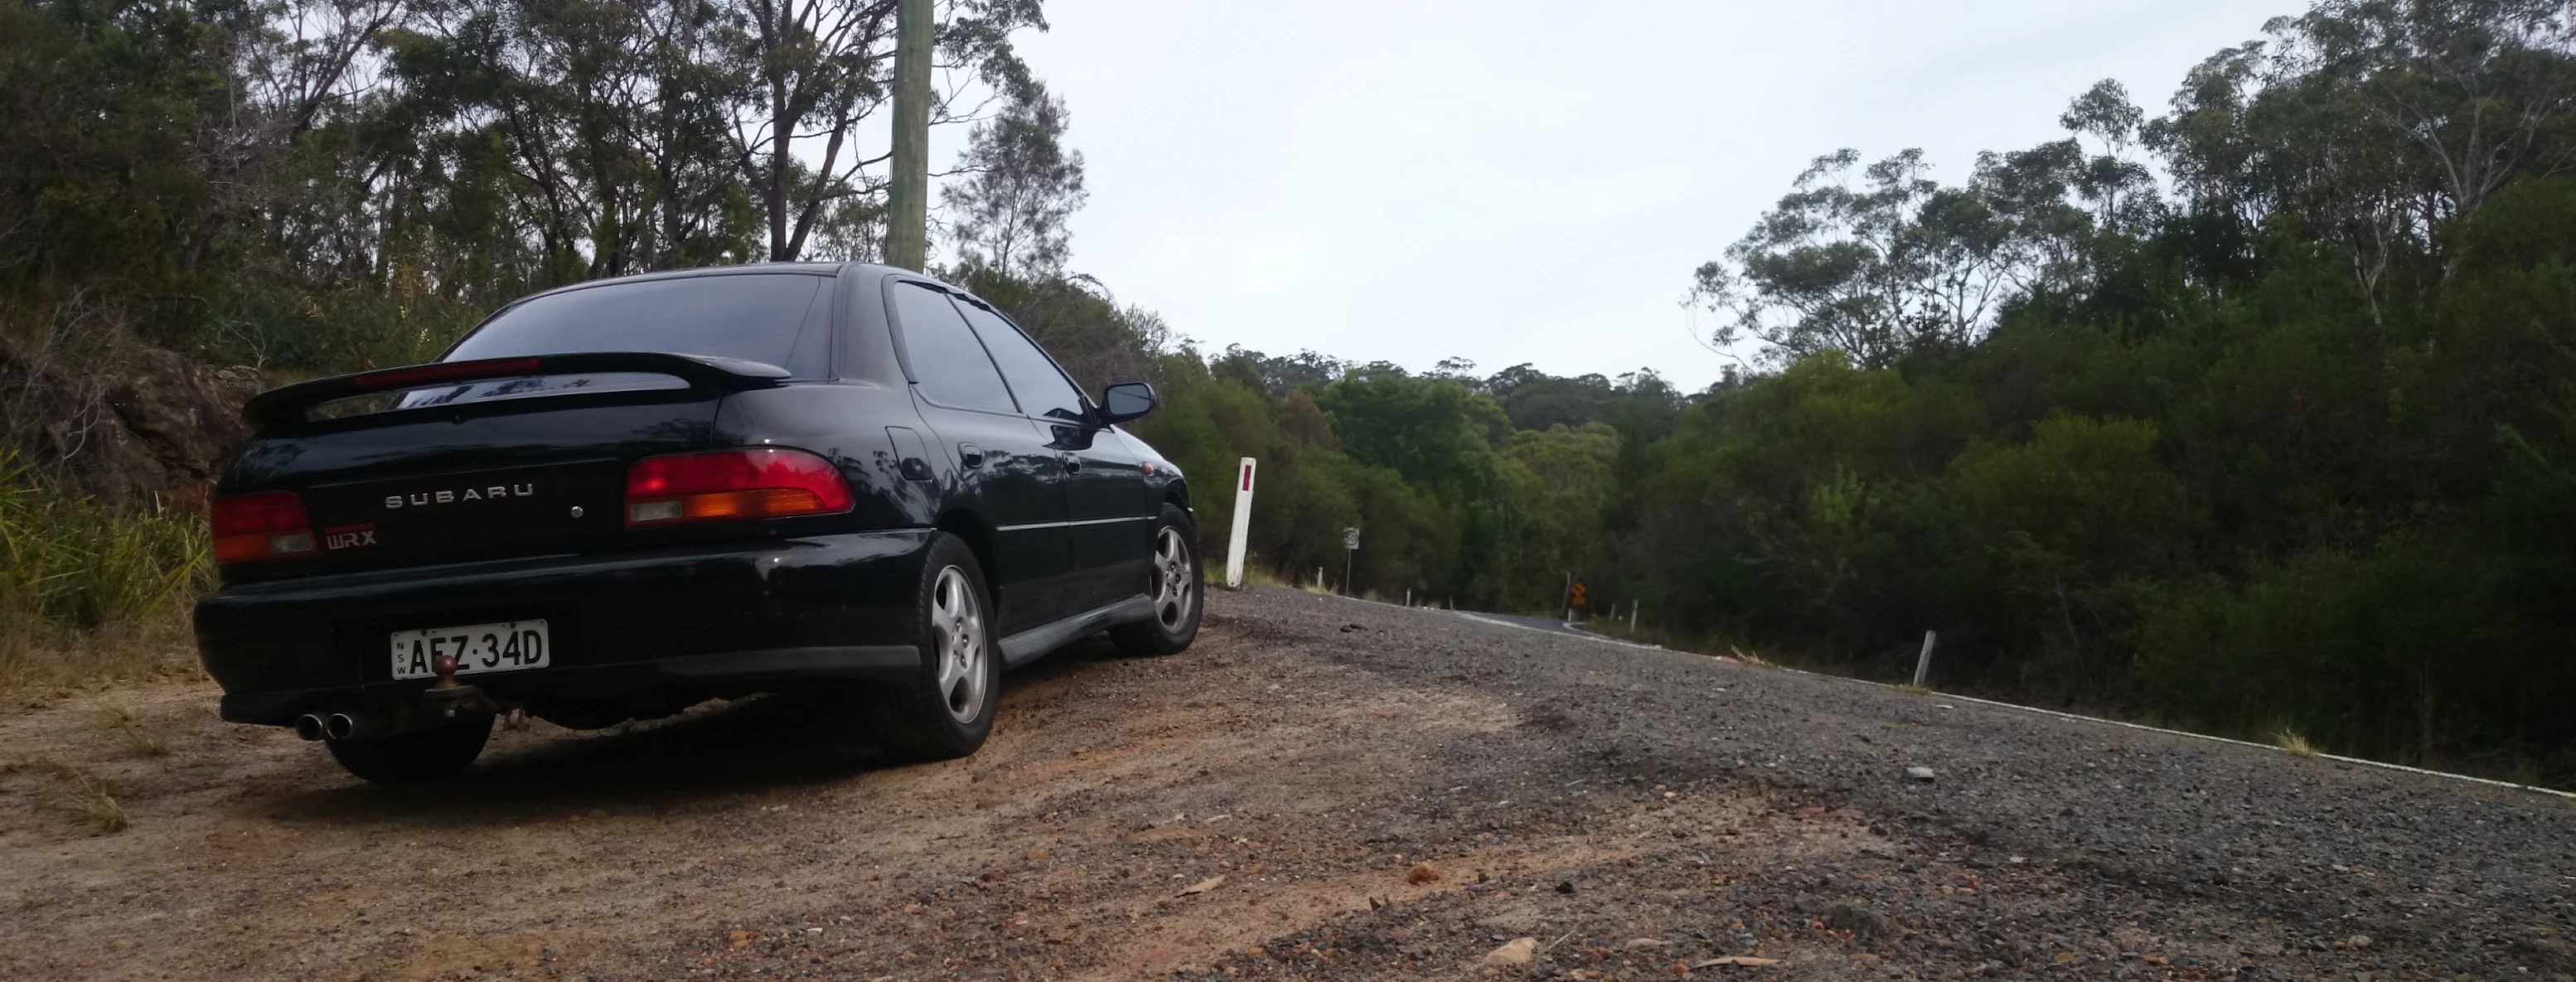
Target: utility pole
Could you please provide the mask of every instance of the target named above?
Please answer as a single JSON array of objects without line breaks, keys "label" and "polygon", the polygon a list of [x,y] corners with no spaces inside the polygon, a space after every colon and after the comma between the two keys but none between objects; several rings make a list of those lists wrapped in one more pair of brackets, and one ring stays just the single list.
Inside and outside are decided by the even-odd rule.
[{"label": "utility pole", "polygon": [[898,0],[897,16],[891,164],[884,259],[886,264],[919,272],[926,266],[928,173],[927,142],[931,78],[933,12],[931,0]]}]

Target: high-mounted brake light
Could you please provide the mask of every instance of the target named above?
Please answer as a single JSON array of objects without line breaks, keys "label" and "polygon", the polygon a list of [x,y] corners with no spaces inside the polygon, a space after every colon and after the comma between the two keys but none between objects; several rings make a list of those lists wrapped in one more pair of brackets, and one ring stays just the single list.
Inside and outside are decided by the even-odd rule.
[{"label": "high-mounted brake light", "polygon": [[312,554],[316,546],[304,508],[295,492],[275,491],[214,499],[210,503],[210,521],[216,562],[227,563]]},{"label": "high-mounted brake light", "polygon": [[789,448],[754,448],[716,452],[650,457],[633,464],[627,477],[625,524],[631,527],[718,520],[779,517],[846,512],[854,504],[849,487],[832,464],[817,454]]},{"label": "high-mounted brake light", "polygon": [[412,388],[454,380],[496,378],[540,372],[540,359],[532,357],[439,363],[364,373],[354,376],[352,380],[359,387],[376,390]]}]

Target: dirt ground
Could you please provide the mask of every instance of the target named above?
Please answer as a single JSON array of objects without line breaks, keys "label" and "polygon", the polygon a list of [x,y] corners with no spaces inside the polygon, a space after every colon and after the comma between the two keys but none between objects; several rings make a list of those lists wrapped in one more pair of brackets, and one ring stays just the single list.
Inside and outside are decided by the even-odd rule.
[{"label": "dirt ground", "polygon": [[[1624,673],[1682,671],[1713,701],[1771,691],[1765,712],[1807,713],[1794,700],[1906,699],[1849,686],[1830,696],[1788,676],[1449,617],[1268,591],[1215,598],[1199,645],[1169,660],[1121,660],[1094,643],[1009,677],[994,740],[973,759],[885,768],[828,696],[773,697],[703,707],[671,720],[582,734],[541,724],[502,733],[468,776],[430,787],[378,787],[351,779],[288,731],[218,724],[208,683],[133,687],[0,718],[0,979],[344,979],[809,977],[838,979],[1235,977],[1900,978],[2567,978],[2576,896],[2571,809],[2510,796],[2474,804],[2528,825],[2532,852],[2489,857],[2522,866],[2502,920],[2435,924],[2478,898],[2339,864],[2266,879],[2234,859],[2237,881],[2281,884],[2297,901],[2123,862],[2132,848],[2189,859],[2195,836],[2225,848],[2216,828],[2167,842],[2047,849],[2015,837],[2042,824],[1992,810],[1944,762],[1945,800],[1895,775],[1872,785],[1744,752],[1832,728],[1758,729],[1758,712],[1700,720],[1654,708],[1681,685]],[[2081,773],[2165,746],[2085,732],[2033,751],[2086,757]],[[1856,753],[1902,737],[1909,714],[1951,715],[1917,700],[1866,714]],[[2438,794],[2410,785],[2363,787],[2372,795]],[[1486,964],[1525,937],[1526,962]],[[1724,956],[1778,961],[1768,967],[1710,964]],[[2109,821],[2153,833],[2158,819]]]}]

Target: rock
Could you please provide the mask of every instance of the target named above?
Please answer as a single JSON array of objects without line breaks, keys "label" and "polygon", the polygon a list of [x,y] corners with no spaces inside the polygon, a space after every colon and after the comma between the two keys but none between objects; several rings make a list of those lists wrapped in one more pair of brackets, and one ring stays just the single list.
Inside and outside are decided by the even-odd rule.
[{"label": "rock", "polygon": [[1878,911],[1848,903],[1839,903],[1832,906],[1823,918],[1828,927],[1838,930],[1850,931],[1859,936],[1871,938],[1886,938],[1898,935],[1902,931],[1892,918]]},{"label": "rock", "polygon": [[1623,947],[1632,950],[1662,947],[1665,943],[1658,939],[1647,937],[1638,937],[1630,939],[1624,943]]},{"label": "rock", "polygon": [[1561,881],[1555,888],[1555,892],[1565,895],[1570,895],[1577,892],[1576,886],[1569,881]]},{"label": "rock", "polygon": [[1487,953],[1482,960],[1482,965],[1507,967],[1527,965],[1532,961],[1537,944],[1536,938],[1524,936],[1514,939]]},{"label": "rock", "polygon": [[1429,883],[1439,880],[1443,873],[1432,863],[1426,861],[1417,863],[1407,872],[1405,879],[1407,883],[1417,885]]},{"label": "rock", "polygon": [[1932,768],[1921,766],[1908,766],[1905,771],[1905,776],[1913,781],[1928,782],[1935,780],[1935,773]]},{"label": "rock", "polygon": [[1178,896],[1187,896],[1206,892],[1222,884],[1226,877],[1222,875],[1218,875],[1192,885],[1180,891]]},{"label": "rock", "polygon": [[9,416],[0,436],[26,450],[25,463],[65,478],[71,486],[117,506],[199,508],[207,488],[251,433],[239,414],[240,405],[264,385],[256,368],[204,366],[168,350],[133,343],[78,360],[52,353],[28,353],[0,340],[0,392],[11,393]]}]

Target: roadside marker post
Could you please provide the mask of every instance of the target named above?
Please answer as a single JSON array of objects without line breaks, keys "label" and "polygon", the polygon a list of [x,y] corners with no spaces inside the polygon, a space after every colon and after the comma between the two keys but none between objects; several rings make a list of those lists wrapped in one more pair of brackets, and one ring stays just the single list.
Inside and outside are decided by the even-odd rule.
[{"label": "roadside marker post", "polygon": [[1254,458],[1245,457],[1240,459],[1237,496],[1234,503],[1225,581],[1228,589],[1241,589],[1254,489],[1256,462]]},{"label": "roadside marker post", "polygon": [[1352,559],[1358,546],[1360,529],[1354,527],[1345,529],[1345,577],[1341,584],[1341,592],[1345,595],[1352,595],[1351,575],[1352,569]]},{"label": "roadside marker post", "polygon": [[1930,663],[1934,652],[1937,636],[1936,632],[1927,630],[1919,656],[1913,677],[1912,686],[1924,689]]}]

